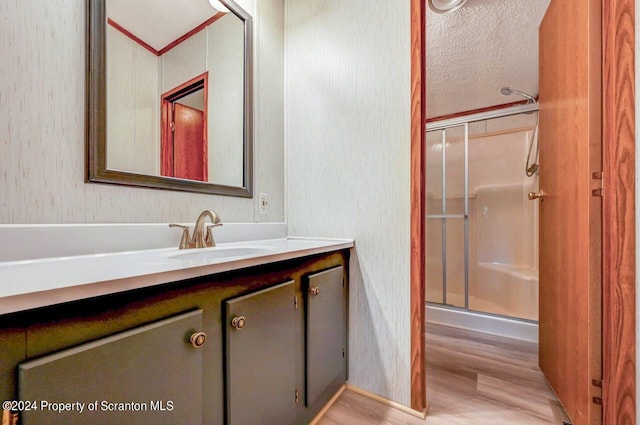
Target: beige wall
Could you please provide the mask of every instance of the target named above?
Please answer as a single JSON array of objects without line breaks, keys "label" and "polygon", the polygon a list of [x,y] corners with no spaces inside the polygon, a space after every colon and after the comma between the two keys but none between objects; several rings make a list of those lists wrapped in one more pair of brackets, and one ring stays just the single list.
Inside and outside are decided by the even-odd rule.
[{"label": "beige wall", "polygon": [[282,28],[276,24],[259,22],[261,15],[278,20],[278,10],[282,10],[282,0],[246,0],[238,2],[256,19],[256,70],[264,63],[270,64],[268,73],[255,72],[256,128],[268,130],[256,133],[256,161],[254,193],[269,192],[271,204],[268,215],[257,215],[257,200],[118,186],[85,183],[85,0],[55,0],[44,2],[32,0],[3,0],[0,33],[0,184],[0,223],[68,223],[193,221],[201,209],[210,208],[217,210],[226,222],[279,221],[284,220],[283,129],[282,93],[270,89],[282,85],[284,65],[271,62],[273,57],[282,57],[282,40]]},{"label": "beige wall", "polygon": [[244,28],[240,20],[228,14],[207,29],[207,68],[209,72],[209,138],[214,143],[210,143],[209,156],[209,179],[220,184],[242,186],[242,172],[235,165],[243,162],[243,146],[235,142],[243,138],[243,69],[243,34]]},{"label": "beige wall", "polygon": [[108,149],[107,154],[107,168],[156,175],[160,175],[159,97],[158,66],[159,62],[158,57],[108,24],[107,29],[107,88],[107,113],[109,117],[107,124]]},{"label": "beige wall", "polygon": [[351,262],[349,341],[350,354],[349,379],[352,384],[406,405],[410,405],[410,228],[410,25],[409,2],[374,0],[297,0],[286,3],[286,70],[287,219],[289,234],[355,238],[357,255]]}]

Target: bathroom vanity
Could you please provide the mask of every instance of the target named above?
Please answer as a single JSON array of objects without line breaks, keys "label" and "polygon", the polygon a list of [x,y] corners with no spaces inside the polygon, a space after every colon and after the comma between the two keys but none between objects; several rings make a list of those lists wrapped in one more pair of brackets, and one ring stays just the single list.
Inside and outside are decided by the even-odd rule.
[{"label": "bathroom vanity", "polygon": [[[301,249],[257,251],[227,243],[209,250],[160,250],[125,254],[126,262],[148,262],[146,267],[167,270],[126,278],[116,270],[104,271],[114,279],[82,285],[63,286],[49,290],[0,298],[16,300],[17,311],[8,312],[1,301],[0,332],[0,399],[21,401],[16,404],[23,425],[59,423],[71,424],[241,424],[307,424],[342,386],[347,377],[347,311],[349,250],[353,241],[291,240],[260,241],[260,247],[297,245]],[[78,270],[78,277],[96,270]],[[48,262],[54,276],[56,260]],[[0,267],[3,276],[10,276],[9,269]],[[112,281],[114,293],[104,292]],[[48,294],[50,305],[45,305],[43,294]],[[213,253],[233,249],[229,255]],[[113,261],[123,260],[113,253]]]}]

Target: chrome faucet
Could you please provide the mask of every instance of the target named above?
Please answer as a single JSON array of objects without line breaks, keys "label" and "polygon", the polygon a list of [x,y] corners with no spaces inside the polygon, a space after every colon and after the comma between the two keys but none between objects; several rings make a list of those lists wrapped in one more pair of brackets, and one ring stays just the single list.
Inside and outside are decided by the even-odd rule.
[{"label": "chrome faucet", "polygon": [[[196,221],[192,237],[190,241],[190,246],[192,245],[196,248],[215,247],[215,243],[211,229],[212,227],[221,226],[222,224],[221,220],[218,214],[211,210],[204,210],[198,217]],[[205,218],[208,217],[211,221],[212,225],[207,226],[205,231]]]},{"label": "chrome faucet", "polygon": [[[179,247],[181,249],[202,248],[215,246],[215,241],[211,229],[212,227],[221,226],[223,225],[219,216],[215,211],[209,210],[204,210],[197,218],[194,228],[193,234],[190,238],[189,227],[176,224],[171,224],[168,226],[181,228],[183,231]],[[205,220],[207,217],[211,220],[211,224],[205,225]]]}]

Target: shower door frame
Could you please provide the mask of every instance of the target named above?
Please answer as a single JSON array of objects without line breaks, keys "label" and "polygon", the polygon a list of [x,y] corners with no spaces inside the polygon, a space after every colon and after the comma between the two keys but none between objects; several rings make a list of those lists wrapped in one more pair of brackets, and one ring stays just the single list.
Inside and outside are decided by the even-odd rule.
[{"label": "shower door frame", "polygon": [[[534,320],[469,309],[469,168],[469,124],[477,122],[529,113],[538,113],[539,106],[536,102],[471,114],[428,123],[425,127],[425,140],[427,132],[442,131],[442,214],[425,214],[425,220],[434,219],[442,219],[442,303],[427,301],[427,304],[453,310],[466,311],[489,316],[495,316],[528,323],[538,323]],[[464,126],[464,214],[447,214],[446,177],[446,130]],[[447,304],[447,239],[446,224],[448,219],[460,219],[464,219],[464,307]]]}]

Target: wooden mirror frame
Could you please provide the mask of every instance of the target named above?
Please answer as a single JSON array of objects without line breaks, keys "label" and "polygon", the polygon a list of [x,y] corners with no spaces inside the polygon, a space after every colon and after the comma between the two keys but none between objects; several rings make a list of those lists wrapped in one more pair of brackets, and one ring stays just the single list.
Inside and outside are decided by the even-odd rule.
[{"label": "wooden mirror frame", "polygon": [[168,177],[148,175],[131,172],[107,169],[106,156],[107,128],[106,99],[106,31],[107,21],[105,0],[86,0],[87,13],[86,72],[86,167],[85,182],[105,183],[161,189],[251,198],[253,193],[253,38],[252,17],[232,0],[220,0],[235,15],[244,22],[244,141],[243,186],[229,186],[206,182]]}]

